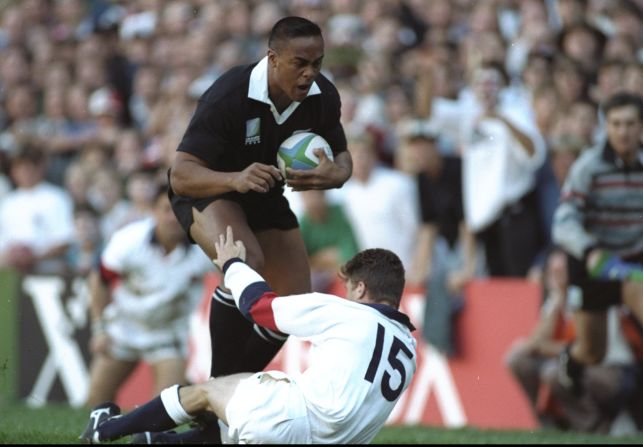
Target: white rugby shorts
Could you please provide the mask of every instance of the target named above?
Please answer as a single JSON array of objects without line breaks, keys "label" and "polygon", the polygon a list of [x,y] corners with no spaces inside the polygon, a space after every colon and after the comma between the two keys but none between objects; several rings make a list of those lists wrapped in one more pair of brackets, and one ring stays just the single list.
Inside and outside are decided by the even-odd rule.
[{"label": "white rugby shorts", "polygon": [[232,396],[226,408],[226,414],[229,428],[228,432],[230,439],[234,442],[242,444],[260,443],[279,444],[311,444],[312,440],[310,425],[304,396],[297,384],[285,373],[279,371],[257,372],[240,382]]}]

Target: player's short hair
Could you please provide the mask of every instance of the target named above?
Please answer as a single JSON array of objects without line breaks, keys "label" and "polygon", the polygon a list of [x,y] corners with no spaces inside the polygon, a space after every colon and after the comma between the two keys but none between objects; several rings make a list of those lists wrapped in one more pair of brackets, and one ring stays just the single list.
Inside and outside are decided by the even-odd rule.
[{"label": "player's short hair", "polygon": [[616,93],[605,101],[602,105],[603,114],[604,113],[606,117],[610,111],[614,109],[629,106],[633,106],[637,109],[639,120],[643,122],[643,98],[639,95],[623,91]]},{"label": "player's short hair", "polygon": [[323,36],[320,27],[316,24],[305,18],[294,16],[288,16],[276,22],[271,31],[268,42],[269,48],[274,50],[279,48],[284,43],[291,39],[300,37]]},{"label": "player's short hair", "polygon": [[362,250],[340,268],[340,273],[343,278],[352,280],[353,282],[362,281],[369,292],[371,299],[378,301],[385,301],[397,309],[399,306],[404,288],[405,280],[405,271],[401,261],[396,254],[389,250],[378,248]]}]

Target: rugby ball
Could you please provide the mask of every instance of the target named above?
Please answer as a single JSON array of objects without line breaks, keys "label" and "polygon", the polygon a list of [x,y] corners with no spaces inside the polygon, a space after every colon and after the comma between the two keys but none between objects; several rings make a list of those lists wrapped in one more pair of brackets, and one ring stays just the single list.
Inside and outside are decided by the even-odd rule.
[{"label": "rugby ball", "polygon": [[330,160],[333,161],[333,153],[327,141],[321,136],[311,132],[302,132],[294,134],[286,139],[280,146],[277,153],[277,165],[282,175],[286,178],[286,168],[302,170],[314,169],[319,163],[319,158],[313,153],[317,149],[323,149]]}]

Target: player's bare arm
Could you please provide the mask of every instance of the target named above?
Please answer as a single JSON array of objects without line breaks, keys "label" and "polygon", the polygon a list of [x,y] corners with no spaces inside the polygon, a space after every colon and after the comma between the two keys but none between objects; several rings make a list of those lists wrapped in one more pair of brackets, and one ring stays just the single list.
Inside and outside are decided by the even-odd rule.
[{"label": "player's bare arm", "polygon": [[342,152],[336,156],[334,161],[330,160],[322,149],[318,149],[313,152],[320,160],[319,164],[316,168],[308,170],[299,170],[287,168],[288,179],[287,184],[292,187],[294,191],[301,191],[313,189],[329,189],[341,187],[350,177],[352,173],[352,158],[348,151]]},{"label": "player's bare arm", "polygon": [[170,180],[173,190],[180,195],[196,198],[207,197],[232,192],[246,193],[250,191],[265,193],[278,184],[282,179],[280,172],[275,166],[255,162],[240,172],[227,172],[215,171],[207,167],[206,163],[199,158],[188,153],[178,151],[171,169]]}]

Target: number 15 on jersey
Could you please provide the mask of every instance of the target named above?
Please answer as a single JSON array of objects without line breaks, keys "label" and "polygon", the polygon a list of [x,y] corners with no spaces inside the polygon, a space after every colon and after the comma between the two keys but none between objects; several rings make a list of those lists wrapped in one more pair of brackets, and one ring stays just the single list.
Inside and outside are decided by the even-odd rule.
[{"label": "number 15 on jersey", "polygon": [[[404,387],[407,376],[406,369],[402,361],[399,357],[400,354],[409,359],[413,359],[413,353],[401,340],[394,336],[385,360],[393,370],[397,371],[400,375],[400,383],[394,389],[391,383],[392,375],[387,371],[383,372],[381,384],[381,391],[383,396],[389,401],[395,401],[400,395]],[[373,383],[381,362],[384,349],[385,327],[378,323],[375,347],[366,373],[364,379],[371,383]]]}]

